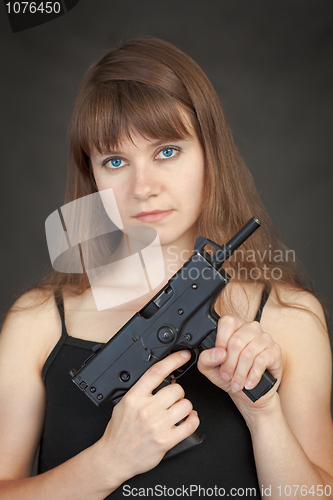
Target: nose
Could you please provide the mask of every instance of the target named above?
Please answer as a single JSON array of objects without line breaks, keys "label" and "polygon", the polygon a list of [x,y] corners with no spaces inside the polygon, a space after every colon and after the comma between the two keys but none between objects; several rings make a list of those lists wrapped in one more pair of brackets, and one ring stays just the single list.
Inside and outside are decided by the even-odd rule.
[{"label": "nose", "polygon": [[156,168],[154,169],[147,165],[143,165],[135,168],[135,174],[132,181],[133,182],[132,186],[133,192],[134,197],[141,200],[145,200],[152,196],[156,196],[160,193],[161,189],[161,184],[158,173],[156,172]]}]

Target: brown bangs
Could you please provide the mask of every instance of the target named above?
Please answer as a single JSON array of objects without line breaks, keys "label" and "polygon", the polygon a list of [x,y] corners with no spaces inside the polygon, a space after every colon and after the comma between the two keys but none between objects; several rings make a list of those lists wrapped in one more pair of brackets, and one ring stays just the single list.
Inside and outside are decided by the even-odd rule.
[{"label": "brown bangs", "polygon": [[[191,135],[190,128],[197,129],[193,111],[184,107],[183,103],[179,103],[171,96],[143,83],[122,80],[105,83],[88,94],[85,102],[81,108],[77,122],[77,137],[78,145],[88,157],[94,148],[101,154],[108,150],[117,149],[124,137],[132,140],[133,133],[138,133],[146,139],[169,140],[181,140]],[[184,110],[190,118],[191,124],[186,118]]]}]

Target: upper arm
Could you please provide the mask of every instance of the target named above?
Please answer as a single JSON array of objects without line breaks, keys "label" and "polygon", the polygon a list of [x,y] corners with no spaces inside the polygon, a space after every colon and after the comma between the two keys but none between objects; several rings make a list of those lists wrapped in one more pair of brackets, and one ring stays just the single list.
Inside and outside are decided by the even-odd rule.
[{"label": "upper arm", "polygon": [[[41,375],[41,370],[50,346],[47,334],[47,324],[50,330],[56,326],[53,308],[46,304],[36,308],[28,308],[19,312],[9,313],[0,336],[0,479],[20,478],[29,476],[39,442],[43,426],[45,407],[45,390]],[[27,297],[20,300],[25,308]]]},{"label": "upper arm", "polygon": [[325,326],[325,320],[320,303],[311,295],[303,292],[297,296],[296,302],[299,306],[309,309],[284,308],[275,319],[275,325],[272,330],[274,340],[282,347],[284,370],[279,392],[282,408],[289,425],[309,458],[315,464],[333,475],[333,429],[330,404],[331,396],[332,366],[332,358],[329,338]]}]

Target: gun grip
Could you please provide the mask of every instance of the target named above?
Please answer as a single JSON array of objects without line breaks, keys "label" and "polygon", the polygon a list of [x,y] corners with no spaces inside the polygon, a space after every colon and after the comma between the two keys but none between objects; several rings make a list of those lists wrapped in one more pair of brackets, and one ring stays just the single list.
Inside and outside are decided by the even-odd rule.
[{"label": "gun grip", "polygon": [[194,447],[200,444],[201,444],[204,439],[205,435],[201,434],[195,432],[190,436],[179,443],[167,452],[163,458],[162,461],[177,455]]},{"label": "gun grip", "polygon": [[266,370],[263,374],[261,379],[257,385],[252,389],[251,390],[243,389],[243,392],[254,402],[256,401],[269,391],[275,384],[278,381]]}]

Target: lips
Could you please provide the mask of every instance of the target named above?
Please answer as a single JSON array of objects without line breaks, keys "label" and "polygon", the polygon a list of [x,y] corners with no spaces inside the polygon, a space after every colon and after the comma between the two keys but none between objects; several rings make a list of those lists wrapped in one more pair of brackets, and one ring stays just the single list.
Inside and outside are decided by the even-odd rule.
[{"label": "lips", "polygon": [[141,212],[135,215],[134,217],[142,222],[154,222],[163,220],[171,214],[173,210],[165,210],[167,211],[159,210],[153,210],[155,211],[147,212]]}]

